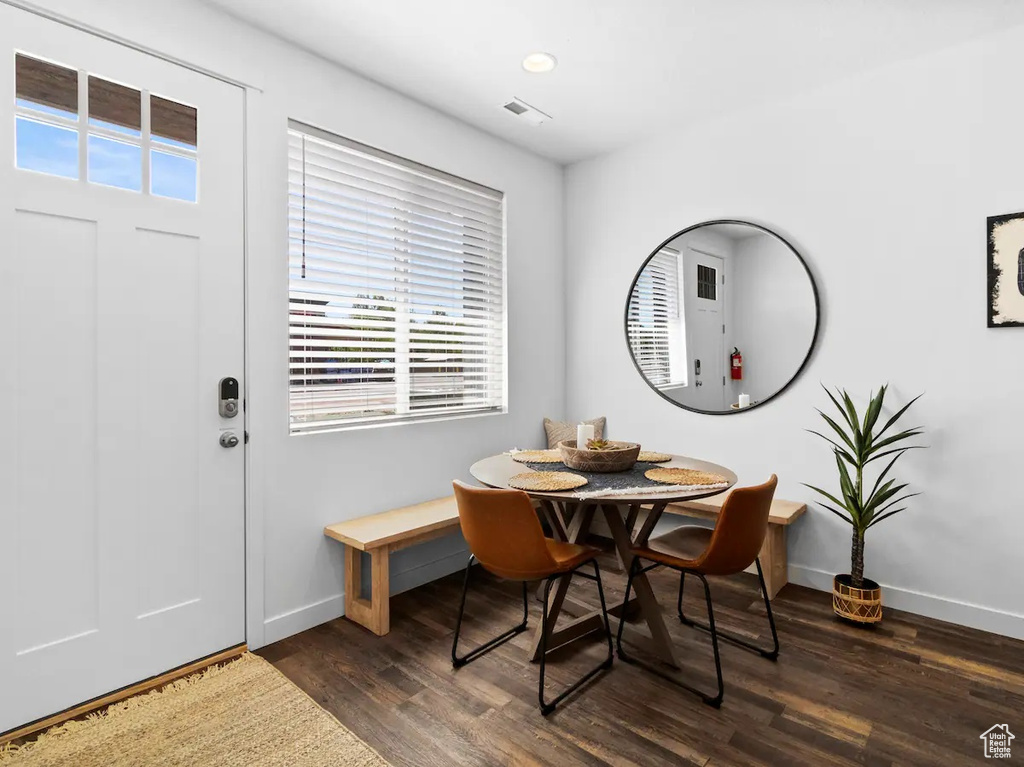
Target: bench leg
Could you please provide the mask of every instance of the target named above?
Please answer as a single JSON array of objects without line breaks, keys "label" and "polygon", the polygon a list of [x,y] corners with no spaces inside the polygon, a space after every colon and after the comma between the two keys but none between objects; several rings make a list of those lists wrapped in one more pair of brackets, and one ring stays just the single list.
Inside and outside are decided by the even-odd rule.
[{"label": "bench leg", "polygon": [[379,636],[387,635],[390,629],[389,606],[390,587],[389,578],[389,548],[385,546],[368,552],[371,562],[371,587],[369,600],[362,598],[361,594],[362,574],[362,563],[361,552],[355,548],[346,546],[345,557],[345,614],[347,618],[363,626]]},{"label": "bench leg", "polygon": [[786,543],[786,527],[779,525],[769,525],[767,533],[759,556],[759,560],[762,568],[768,598],[773,599],[788,582],[788,565]]}]

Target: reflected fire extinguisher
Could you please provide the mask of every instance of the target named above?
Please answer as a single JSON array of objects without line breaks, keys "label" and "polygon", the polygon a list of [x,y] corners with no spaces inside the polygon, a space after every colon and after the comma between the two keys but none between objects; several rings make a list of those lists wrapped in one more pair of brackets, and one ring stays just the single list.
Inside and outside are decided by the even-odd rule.
[{"label": "reflected fire extinguisher", "polygon": [[730,356],[731,362],[731,380],[742,380],[742,355],[736,346]]}]

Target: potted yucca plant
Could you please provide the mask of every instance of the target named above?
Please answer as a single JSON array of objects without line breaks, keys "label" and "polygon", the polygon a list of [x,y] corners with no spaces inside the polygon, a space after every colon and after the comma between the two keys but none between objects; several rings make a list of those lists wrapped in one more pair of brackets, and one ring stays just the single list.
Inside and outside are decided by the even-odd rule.
[{"label": "potted yucca plant", "polygon": [[[830,428],[830,434],[809,430],[832,446],[839,477],[839,493],[835,495],[812,485],[806,485],[829,502],[820,504],[852,527],[851,572],[834,577],[833,606],[837,615],[859,623],[877,623],[882,618],[880,585],[864,576],[864,548],[866,532],[875,525],[907,508],[900,504],[920,493],[905,493],[908,484],[887,478],[897,461],[909,450],[924,446],[904,444],[924,432],[922,426],[888,433],[921,395],[902,407],[879,428],[879,424],[888,385],[872,394],[862,418],[846,390],[837,389],[836,394],[823,387],[839,414],[839,419],[833,418],[821,410],[817,411]],[[888,459],[871,485],[864,473],[871,463]]]}]

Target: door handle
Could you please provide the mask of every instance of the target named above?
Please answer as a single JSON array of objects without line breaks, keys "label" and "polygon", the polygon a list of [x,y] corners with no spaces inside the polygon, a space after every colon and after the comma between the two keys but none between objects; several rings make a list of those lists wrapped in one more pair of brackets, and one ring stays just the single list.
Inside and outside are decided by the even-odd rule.
[{"label": "door handle", "polygon": [[222,432],[218,441],[223,448],[235,448],[239,443],[239,439],[235,433],[230,431]]}]

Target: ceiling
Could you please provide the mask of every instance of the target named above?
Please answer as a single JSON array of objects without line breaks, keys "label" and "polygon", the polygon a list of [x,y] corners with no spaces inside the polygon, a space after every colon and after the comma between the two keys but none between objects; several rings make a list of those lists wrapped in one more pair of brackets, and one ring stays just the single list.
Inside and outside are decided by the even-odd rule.
[{"label": "ceiling", "polygon": [[735,241],[746,239],[756,236],[766,234],[763,230],[744,224],[714,224],[713,231]]},{"label": "ceiling", "polygon": [[[564,164],[588,158],[654,135],[758,103],[774,100],[889,63],[932,51],[1024,21],[1024,2],[1013,0],[565,0],[205,0],[242,19],[475,126]],[[514,96],[554,117],[537,128],[499,107]],[[521,67],[522,57],[536,50],[555,54],[559,66],[549,74],[527,74]]]}]

